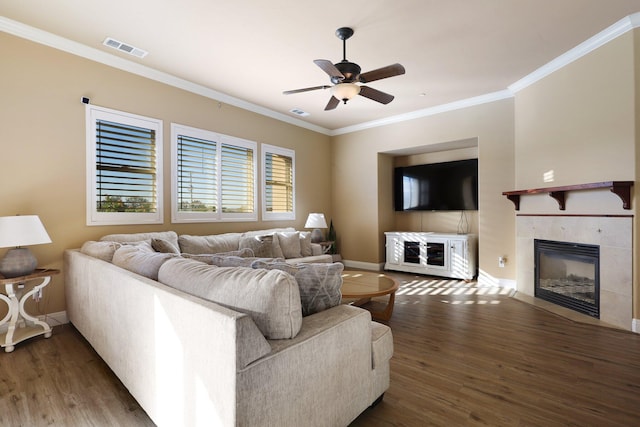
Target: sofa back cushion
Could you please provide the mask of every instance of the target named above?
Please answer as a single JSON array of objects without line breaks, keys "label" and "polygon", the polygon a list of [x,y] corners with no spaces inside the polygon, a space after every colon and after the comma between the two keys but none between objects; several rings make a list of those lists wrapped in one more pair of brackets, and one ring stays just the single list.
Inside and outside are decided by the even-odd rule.
[{"label": "sofa back cushion", "polygon": [[238,251],[241,233],[225,233],[223,234],[203,236],[185,235],[180,235],[178,238],[179,248],[182,253],[195,254],[214,254],[223,252]]},{"label": "sofa back cushion", "polygon": [[283,339],[294,338],[300,330],[302,323],[302,312],[298,285],[292,276],[282,271],[236,267],[217,267],[193,260],[181,258],[176,258],[163,263],[158,275],[158,280],[162,283],[196,296],[212,301],[237,311],[250,315],[257,326],[267,339]]},{"label": "sofa back cushion", "polygon": [[150,243],[144,242],[137,244],[125,244],[116,250],[113,256],[112,264],[153,280],[158,280],[158,271],[163,263],[167,260],[179,256],[175,254],[155,252]]},{"label": "sofa back cushion", "polygon": [[111,241],[87,241],[81,247],[80,251],[85,254],[102,260],[111,263],[114,255],[115,251],[123,245],[117,242]]},{"label": "sofa back cushion", "polygon": [[177,247],[178,245],[178,237],[176,232],[172,231],[165,231],[161,232],[136,233],[124,234],[114,234],[106,235],[100,238],[100,241],[110,241],[122,243],[127,243],[146,242],[151,243],[152,239],[160,239],[165,240]]},{"label": "sofa back cushion", "polygon": [[182,257],[191,259],[206,263],[207,264],[220,266],[215,261],[221,258],[225,258],[229,257],[232,258],[249,259],[248,265],[246,265],[243,263],[237,266],[250,266],[251,262],[257,258],[254,255],[252,250],[247,248],[248,249],[241,249],[237,251],[233,251],[214,254],[189,254],[187,253],[181,254]]}]

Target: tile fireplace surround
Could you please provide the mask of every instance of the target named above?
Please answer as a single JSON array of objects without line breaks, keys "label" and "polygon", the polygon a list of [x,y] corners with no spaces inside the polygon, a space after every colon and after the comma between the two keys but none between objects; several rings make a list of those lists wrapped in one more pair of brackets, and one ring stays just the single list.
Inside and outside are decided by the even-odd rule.
[{"label": "tile fireplace surround", "polygon": [[516,233],[517,291],[532,297],[534,293],[534,239],[540,239],[596,245],[600,245],[600,321],[628,330],[632,330],[632,217],[623,215],[617,216],[607,216],[595,215],[591,216],[518,214],[516,218]]}]

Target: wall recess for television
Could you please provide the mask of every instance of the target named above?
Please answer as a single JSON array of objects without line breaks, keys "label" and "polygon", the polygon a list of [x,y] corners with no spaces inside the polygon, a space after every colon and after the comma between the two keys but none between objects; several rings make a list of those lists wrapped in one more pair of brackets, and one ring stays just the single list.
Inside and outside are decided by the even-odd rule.
[{"label": "wall recess for television", "polygon": [[631,187],[634,181],[610,181],[603,182],[543,188],[509,191],[501,193],[514,203],[516,211],[520,209],[520,197],[523,195],[543,193],[547,193],[558,202],[559,210],[565,210],[566,204],[566,193],[570,191],[580,191],[607,188],[621,199],[623,203],[623,208],[628,210],[631,209]]}]

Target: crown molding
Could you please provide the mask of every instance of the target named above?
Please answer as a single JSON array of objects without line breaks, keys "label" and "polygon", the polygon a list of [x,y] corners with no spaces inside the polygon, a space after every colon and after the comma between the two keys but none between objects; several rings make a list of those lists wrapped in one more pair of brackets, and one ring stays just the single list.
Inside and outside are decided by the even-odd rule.
[{"label": "crown molding", "polygon": [[549,62],[523,78],[507,87],[514,94],[560,69],[588,54],[596,49],[605,45],[623,34],[640,26],[640,12],[624,18],[597,34],[570,50]]},{"label": "crown molding", "polygon": [[335,136],[406,121],[510,98],[518,92],[631,30],[640,27],[640,11],[624,18],[521,79],[508,86],[507,89],[425,109],[333,130],[311,124],[307,122],[228,95],[140,64],[64,38],[4,17],[0,16],[0,30],[7,33],[128,72],[147,78],[252,112],[316,132],[330,136]]},{"label": "crown molding", "polygon": [[383,126],[435,115],[447,112],[466,108],[510,98],[514,95],[508,90],[503,90],[495,92],[440,105],[403,114],[392,116],[382,119],[363,123],[338,129],[331,131],[330,136],[335,136],[354,132],[376,127]]},{"label": "crown molding", "polygon": [[0,16],[0,31],[78,56],[156,81],[230,105],[323,134],[329,135],[330,130],[266,108],[228,95],[206,87],[138,63],[82,44],[4,17]]}]

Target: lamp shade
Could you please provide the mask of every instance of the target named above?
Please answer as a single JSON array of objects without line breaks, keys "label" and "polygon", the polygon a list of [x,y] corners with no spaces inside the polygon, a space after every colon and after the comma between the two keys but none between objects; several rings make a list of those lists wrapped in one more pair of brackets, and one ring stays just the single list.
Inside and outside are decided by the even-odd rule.
[{"label": "lamp shade", "polygon": [[20,215],[14,216],[0,217],[0,247],[15,247],[50,243],[52,242],[42,223],[37,215]]},{"label": "lamp shade", "polygon": [[305,228],[328,228],[324,215],[325,214],[319,213],[310,213],[305,224]]},{"label": "lamp shade", "polygon": [[331,88],[332,92],[332,95],[336,98],[345,102],[351,99],[360,93],[360,86],[354,83],[339,83]]}]

